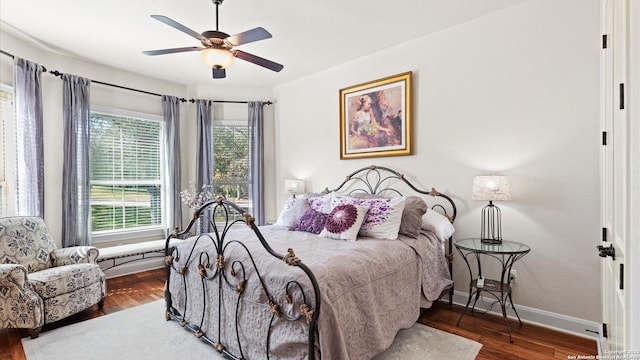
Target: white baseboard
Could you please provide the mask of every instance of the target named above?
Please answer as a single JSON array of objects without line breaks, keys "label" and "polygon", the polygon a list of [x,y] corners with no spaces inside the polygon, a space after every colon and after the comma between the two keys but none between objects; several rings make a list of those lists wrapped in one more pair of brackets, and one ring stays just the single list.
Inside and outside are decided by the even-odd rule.
[{"label": "white baseboard", "polygon": [[[559,331],[569,333],[574,335],[593,339],[598,341],[600,337],[601,324],[599,323],[539,309],[515,304],[516,309],[522,321]],[[468,293],[458,291],[454,291],[453,302],[458,305],[465,306],[468,298]],[[488,297],[483,304],[479,298],[476,308],[477,311],[485,311],[495,299]],[[494,304],[489,313],[499,316],[502,316],[501,310],[499,304]],[[510,318],[518,320],[509,305],[506,315]]]}]

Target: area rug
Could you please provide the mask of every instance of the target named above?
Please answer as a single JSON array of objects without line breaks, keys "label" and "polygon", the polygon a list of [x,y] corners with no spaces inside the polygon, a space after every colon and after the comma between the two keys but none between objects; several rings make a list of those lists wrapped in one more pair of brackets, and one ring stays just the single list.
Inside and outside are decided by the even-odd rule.
[{"label": "area rug", "polygon": [[[180,328],[176,322],[164,320],[164,299],[150,303],[93,319],[44,332],[37,339],[23,338],[22,343],[27,360],[103,360],[124,359],[151,360],[184,358],[186,353],[191,360],[204,359],[226,360],[208,345],[194,338],[193,334]],[[482,345],[474,341],[416,323],[413,327],[399,332],[391,347],[385,352],[377,356],[374,360],[386,360],[399,359],[408,360],[453,359],[466,360],[475,359]]]}]

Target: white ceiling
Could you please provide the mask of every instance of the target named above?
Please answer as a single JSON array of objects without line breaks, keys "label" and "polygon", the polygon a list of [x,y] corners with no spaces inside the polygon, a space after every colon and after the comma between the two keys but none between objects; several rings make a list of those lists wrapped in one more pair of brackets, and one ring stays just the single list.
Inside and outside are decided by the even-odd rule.
[{"label": "white ceiling", "polygon": [[335,66],[380,50],[525,1],[521,0],[280,0],[225,0],[219,9],[219,30],[232,35],[261,25],[272,34],[273,38],[239,46],[241,50],[284,64],[284,69],[277,73],[238,59],[227,71],[227,78],[212,80],[210,69],[205,66],[198,52],[190,52],[157,56],[145,56],[142,51],[177,47],[200,46],[199,41],[150,17],[151,14],[164,15],[200,33],[206,30],[215,30],[215,5],[209,0],[1,0],[0,5],[0,30],[37,44],[51,51],[182,84],[208,86],[216,85],[231,86],[271,87]]}]

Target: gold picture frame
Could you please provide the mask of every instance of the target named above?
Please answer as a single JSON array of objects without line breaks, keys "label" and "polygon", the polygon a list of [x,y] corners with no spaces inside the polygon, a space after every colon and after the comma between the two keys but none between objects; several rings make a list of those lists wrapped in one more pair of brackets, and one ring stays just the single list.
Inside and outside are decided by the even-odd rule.
[{"label": "gold picture frame", "polygon": [[412,71],[340,89],[340,159],[354,159],[374,157],[412,155],[411,138],[411,85]]}]

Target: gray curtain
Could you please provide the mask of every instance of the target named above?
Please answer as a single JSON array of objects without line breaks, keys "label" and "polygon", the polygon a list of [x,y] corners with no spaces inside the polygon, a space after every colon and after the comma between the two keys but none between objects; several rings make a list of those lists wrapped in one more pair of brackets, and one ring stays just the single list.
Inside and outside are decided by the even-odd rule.
[{"label": "gray curtain", "polygon": [[165,213],[165,237],[177,226],[181,226],[182,219],[181,202],[179,194],[181,189],[180,174],[180,140],[179,124],[180,112],[179,99],[174,96],[162,95],[162,102],[164,125],[164,182],[164,194],[163,198]]},{"label": "gray curtain", "polygon": [[14,57],[14,82],[16,127],[16,153],[17,159],[15,187],[16,193],[17,214],[23,216],[33,216],[44,217],[44,165],[42,100],[41,77],[42,69],[40,65],[20,58]]},{"label": "gray curtain", "polygon": [[[213,183],[214,160],[213,154],[214,148],[212,133],[213,133],[213,101],[209,100],[203,100],[199,99],[196,101],[197,107],[197,142],[196,187],[197,191],[201,191],[203,185],[208,185]],[[213,231],[209,221],[202,221],[201,230],[206,233]]]},{"label": "gray curtain", "polygon": [[257,225],[264,225],[265,221],[264,210],[264,141],[263,118],[263,102],[257,101],[250,101],[248,104],[248,122],[249,144],[249,183],[252,208],[252,215],[255,217]]},{"label": "gray curtain", "polygon": [[63,74],[63,118],[64,126],[63,159],[64,160],[62,194],[62,247],[85,245],[91,245],[90,196],[89,152],[90,136],[90,80],[70,74]]}]

